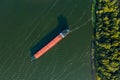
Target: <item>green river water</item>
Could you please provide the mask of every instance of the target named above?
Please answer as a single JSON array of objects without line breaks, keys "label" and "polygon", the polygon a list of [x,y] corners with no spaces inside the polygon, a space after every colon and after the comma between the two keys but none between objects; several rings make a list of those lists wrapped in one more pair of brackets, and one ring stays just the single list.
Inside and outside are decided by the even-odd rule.
[{"label": "green river water", "polygon": [[[0,0],[0,80],[92,80],[91,68],[90,55],[90,42],[92,35],[92,25],[90,20],[91,18],[91,5],[92,1],[90,0]],[[32,62],[31,61],[31,55],[30,48],[34,46],[36,44],[52,30],[56,28],[58,23],[57,18],[61,14],[65,16],[67,19],[69,27],[72,31],[73,29],[75,30],[71,33],[54,47],[50,50],[44,55],[38,59]]]}]

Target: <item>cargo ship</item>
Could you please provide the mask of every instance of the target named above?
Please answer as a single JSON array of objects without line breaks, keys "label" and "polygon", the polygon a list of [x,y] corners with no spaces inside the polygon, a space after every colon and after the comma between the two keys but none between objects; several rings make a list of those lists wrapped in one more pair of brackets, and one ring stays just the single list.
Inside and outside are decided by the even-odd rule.
[{"label": "cargo ship", "polygon": [[53,39],[46,45],[41,49],[35,53],[32,57],[31,61],[35,60],[33,59],[38,59],[40,57],[44,54],[54,46],[64,38],[70,33],[70,30],[68,29],[63,30],[61,33],[60,33]]}]

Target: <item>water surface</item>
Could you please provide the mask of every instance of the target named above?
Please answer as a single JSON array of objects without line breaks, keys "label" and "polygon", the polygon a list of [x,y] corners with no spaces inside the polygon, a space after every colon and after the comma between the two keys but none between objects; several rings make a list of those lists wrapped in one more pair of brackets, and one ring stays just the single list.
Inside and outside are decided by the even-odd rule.
[{"label": "water surface", "polygon": [[[90,54],[90,43],[92,32],[92,28],[90,19],[91,17],[91,1],[87,0],[19,0],[21,1],[15,0],[1,0],[0,3],[0,80],[93,80],[91,79]],[[31,61],[30,48],[36,44],[42,39],[50,32],[57,27],[58,23],[57,18],[60,14],[66,16],[70,29],[73,29],[78,28],[69,35],[39,59],[32,62]]]}]

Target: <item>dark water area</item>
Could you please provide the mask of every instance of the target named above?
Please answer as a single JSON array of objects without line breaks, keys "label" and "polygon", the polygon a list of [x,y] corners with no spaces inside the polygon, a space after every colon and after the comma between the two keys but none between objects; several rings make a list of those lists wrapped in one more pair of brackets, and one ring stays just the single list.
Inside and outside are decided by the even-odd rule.
[{"label": "dark water area", "polygon": [[[18,0],[0,0],[0,80],[92,80],[90,56],[90,43],[92,36],[93,30],[91,20],[91,1],[89,0]],[[47,41],[46,36],[49,36],[49,40],[48,41],[53,37],[54,37],[52,33],[58,29],[58,31],[54,33],[57,35],[61,30],[65,28],[66,27],[70,27],[68,28],[74,32],[71,33],[65,38],[40,58],[32,62],[31,61],[31,50],[35,45],[40,44],[39,47],[40,49],[41,41],[43,41],[46,39],[46,43]],[[60,19],[57,18],[62,14],[67,19]],[[34,48],[33,50],[37,51],[39,49],[35,50]],[[66,26],[62,26],[65,24]],[[52,36],[51,38],[50,36],[51,34]]]}]

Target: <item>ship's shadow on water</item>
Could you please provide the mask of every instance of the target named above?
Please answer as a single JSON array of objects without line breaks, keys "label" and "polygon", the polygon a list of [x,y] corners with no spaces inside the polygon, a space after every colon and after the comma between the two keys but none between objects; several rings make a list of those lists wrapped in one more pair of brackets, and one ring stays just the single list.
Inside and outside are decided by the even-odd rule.
[{"label": "ship's shadow on water", "polygon": [[58,23],[57,27],[48,34],[42,39],[38,42],[37,41],[37,45],[36,43],[33,47],[30,48],[31,53],[31,57],[32,56],[38,51],[41,49],[47,44],[61,32],[65,29],[68,29],[69,28],[68,25],[66,17],[62,15],[60,15],[56,18],[58,19]]}]

